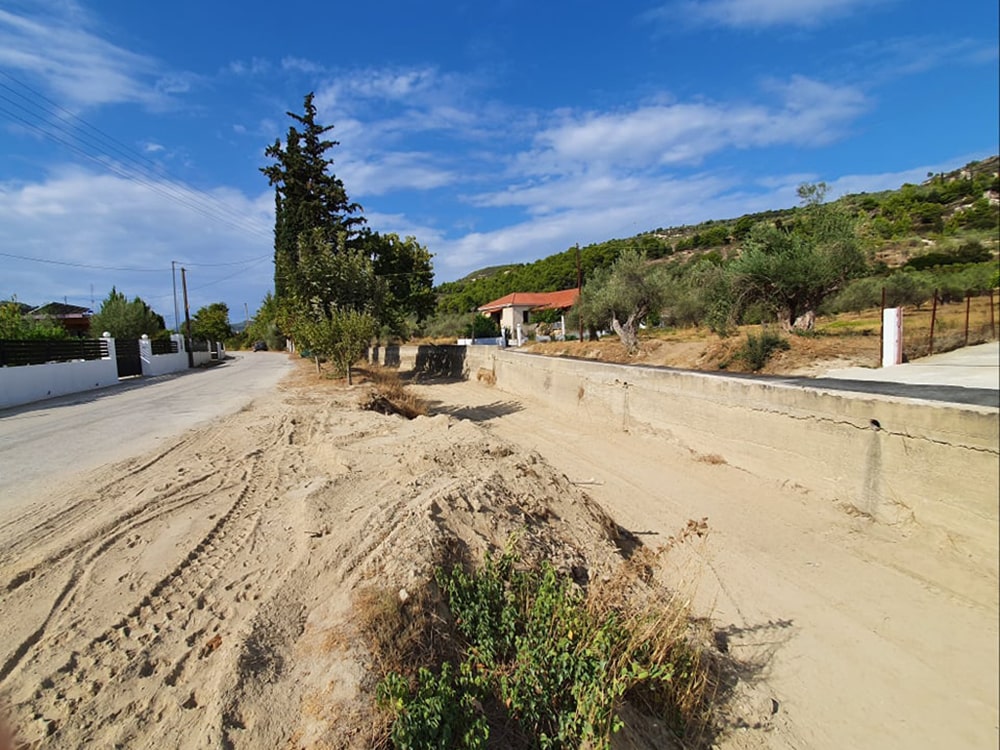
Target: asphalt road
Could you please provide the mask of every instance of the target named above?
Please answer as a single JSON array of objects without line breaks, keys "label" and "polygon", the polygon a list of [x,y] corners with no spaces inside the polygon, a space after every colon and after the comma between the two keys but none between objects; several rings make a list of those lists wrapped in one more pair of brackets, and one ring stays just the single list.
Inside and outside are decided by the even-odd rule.
[{"label": "asphalt road", "polygon": [[153,378],[129,380],[110,388],[53,399],[0,411],[0,516],[42,497],[47,487],[70,474],[96,469],[155,448],[160,442],[213,419],[238,411],[260,394],[269,391],[293,366],[285,353],[240,353],[218,366]]}]

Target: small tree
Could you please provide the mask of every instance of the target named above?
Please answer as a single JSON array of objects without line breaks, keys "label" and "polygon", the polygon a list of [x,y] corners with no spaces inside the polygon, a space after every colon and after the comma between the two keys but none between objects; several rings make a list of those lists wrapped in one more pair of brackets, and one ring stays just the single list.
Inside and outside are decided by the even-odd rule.
[{"label": "small tree", "polygon": [[625,249],[609,269],[598,269],[583,288],[579,305],[585,324],[601,327],[609,324],[631,355],[638,351],[638,327],[651,313],[658,312],[662,308],[666,298],[667,283],[663,274],[647,262],[645,254],[632,249]]},{"label": "small tree", "polygon": [[366,229],[356,241],[365,256],[372,259],[373,269],[383,291],[378,320],[392,335],[404,335],[406,331],[406,317],[412,315],[419,324],[434,312],[437,300],[433,288],[432,255],[411,236],[401,239],[395,234],[380,234]]},{"label": "small tree", "polygon": [[144,301],[137,297],[130,301],[114,287],[103,302],[100,310],[91,317],[90,330],[98,335],[107,330],[113,338],[130,339],[138,339],[144,334],[152,338],[166,330],[163,318],[152,310]]},{"label": "small tree", "polygon": [[368,346],[377,329],[377,323],[374,317],[367,313],[348,309],[334,311],[330,318],[317,315],[305,317],[293,328],[297,343],[308,348],[315,360],[318,372],[320,372],[321,361],[324,357],[333,363],[336,373],[346,375],[349,386],[353,384],[351,366],[365,355]]},{"label": "small tree", "polygon": [[228,306],[220,301],[201,308],[197,311],[192,322],[192,334],[194,338],[211,341],[224,341],[232,336],[232,329],[230,325]]}]

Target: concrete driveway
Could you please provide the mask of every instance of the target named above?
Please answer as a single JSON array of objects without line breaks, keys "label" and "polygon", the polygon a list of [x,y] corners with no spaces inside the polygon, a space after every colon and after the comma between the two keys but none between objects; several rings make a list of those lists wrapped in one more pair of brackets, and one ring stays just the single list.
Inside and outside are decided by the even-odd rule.
[{"label": "concrete driveway", "polygon": [[995,341],[922,358],[910,363],[876,369],[856,367],[832,370],[824,374],[824,378],[871,381],[920,385],[956,386],[970,388],[1000,390],[1000,342]]}]

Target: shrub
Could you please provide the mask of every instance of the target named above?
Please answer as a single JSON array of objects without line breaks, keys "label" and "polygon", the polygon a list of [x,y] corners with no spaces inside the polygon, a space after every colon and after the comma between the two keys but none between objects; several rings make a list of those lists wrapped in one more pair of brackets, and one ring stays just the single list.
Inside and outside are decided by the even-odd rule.
[{"label": "shrub", "polygon": [[[709,680],[707,666],[689,640],[687,608],[668,596],[642,593],[643,584],[649,584],[656,554],[642,549],[603,585],[586,592],[546,561],[534,569],[524,569],[519,558],[509,550],[498,556],[488,556],[479,572],[468,572],[460,566],[437,572],[436,578],[463,646],[456,665],[446,661],[436,668],[421,667],[410,680],[398,672],[389,672],[376,689],[379,704],[392,715],[391,739],[397,748],[450,747],[485,747],[492,726],[503,726],[505,747],[610,747],[611,736],[624,726],[619,712],[625,699],[634,699],[680,736],[692,736],[704,727]],[[703,522],[690,522],[684,533],[701,536],[707,529]]]},{"label": "shrub", "polygon": [[744,362],[752,371],[757,372],[765,366],[775,351],[780,350],[788,350],[790,346],[789,342],[773,331],[764,330],[758,336],[748,332],[745,344],[736,352],[736,357]]}]

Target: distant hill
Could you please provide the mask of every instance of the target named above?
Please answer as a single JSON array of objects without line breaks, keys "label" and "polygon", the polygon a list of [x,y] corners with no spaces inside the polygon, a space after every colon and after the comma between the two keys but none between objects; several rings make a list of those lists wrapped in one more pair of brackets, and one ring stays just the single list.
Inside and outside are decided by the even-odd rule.
[{"label": "distant hill", "polygon": [[[997,249],[997,230],[1000,223],[1000,156],[992,156],[946,173],[932,174],[920,185],[905,184],[896,190],[846,195],[836,201],[856,216],[878,266],[898,267],[914,257],[966,239],[975,239],[995,253]],[[761,221],[794,223],[799,208],[790,208],[748,214],[736,218],[711,220],[694,225],[653,229],[625,239],[613,239],[579,248],[580,270],[585,281],[595,269],[610,265],[622,250],[631,246],[645,251],[648,258],[684,262],[713,252],[720,260],[737,253],[750,228]],[[477,270],[454,282],[443,283],[437,287],[439,313],[465,313],[482,304],[515,291],[553,291],[574,287],[577,282],[577,251],[575,247],[529,263],[493,266]]]}]

